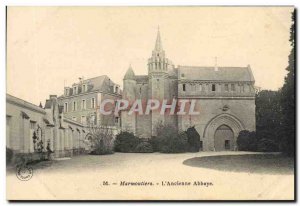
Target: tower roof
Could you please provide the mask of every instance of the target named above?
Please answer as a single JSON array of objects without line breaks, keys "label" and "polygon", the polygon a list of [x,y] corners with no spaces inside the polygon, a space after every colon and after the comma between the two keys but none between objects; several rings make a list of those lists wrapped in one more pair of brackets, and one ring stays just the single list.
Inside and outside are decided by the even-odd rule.
[{"label": "tower roof", "polygon": [[135,79],[135,74],[131,66],[132,65],[130,65],[124,77],[124,79]]},{"label": "tower roof", "polygon": [[155,50],[158,51],[162,51],[163,49],[161,40],[160,31],[158,27],[157,38],[156,39]]}]

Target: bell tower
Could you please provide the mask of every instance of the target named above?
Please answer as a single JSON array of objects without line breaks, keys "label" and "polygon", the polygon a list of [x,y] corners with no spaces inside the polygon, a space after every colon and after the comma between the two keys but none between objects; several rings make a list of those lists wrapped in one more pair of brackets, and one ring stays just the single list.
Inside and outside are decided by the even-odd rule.
[{"label": "bell tower", "polygon": [[[174,67],[172,63],[169,59],[165,57],[165,52],[163,49],[160,32],[159,27],[158,29],[154,50],[152,51],[152,55],[148,60],[148,65],[149,87],[149,98],[157,100],[159,100],[161,104],[162,102],[168,95],[167,93],[169,81],[168,76],[168,70],[173,69],[173,66]],[[152,135],[155,136],[156,134],[156,129],[157,125],[161,123],[164,124],[165,120],[165,116],[160,114],[160,110],[155,110],[157,111],[152,111],[151,116],[152,131]]]}]

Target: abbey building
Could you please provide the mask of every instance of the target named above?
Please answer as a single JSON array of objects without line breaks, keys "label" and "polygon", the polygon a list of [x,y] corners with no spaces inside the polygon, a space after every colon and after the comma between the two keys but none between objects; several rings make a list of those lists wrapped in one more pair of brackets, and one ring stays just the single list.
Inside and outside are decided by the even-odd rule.
[{"label": "abbey building", "polygon": [[150,99],[165,100],[171,103],[174,98],[178,102],[184,100],[189,103],[196,99],[195,109],[200,112],[197,116],[188,114],[184,115],[161,115],[159,110],[153,111],[149,114],[139,114],[129,115],[127,111],[122,111],[121,119],[122,121],[122,130],[131,131],[140,137],[149,138],[156,135],[156,127],[160,124],[167,124],[174,125],[178,131],[183,131],[194,125],[200,136],[202,150],[211,151],[232,150],[236,150],[236,138],[241,130],[247,130],[251,131],[255,130],[255,90],[254,85],[255,81],[250,66],[242,67],[221,67],[215,66],[209,67],[179,66],[175,67],[171,60],[167,58],[163,47],[159,30],[154,49],[151,56],[145,66],[147,70],[147,74],[143,75],[135,75],[134,69],[130,66],[125,75],[123,81],[123,93],[122,98],[131,101],[139,99],[145,102]]}]

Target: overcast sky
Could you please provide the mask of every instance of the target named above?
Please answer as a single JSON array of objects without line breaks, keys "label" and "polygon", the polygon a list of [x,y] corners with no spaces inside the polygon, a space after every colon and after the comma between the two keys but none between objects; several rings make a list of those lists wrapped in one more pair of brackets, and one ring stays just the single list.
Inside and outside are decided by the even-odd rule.
[{"label": "overcast sky", "polygon": [[163,47],[168,58],[172,60],[175,65],[206,66],[214,66],[216,56],[218,66],[251,66],[256,81],[256,85],[264,89],[278,90],[283,84],[290,50],[289,39],[290,20],[292,8],[288,7],[259,8],[251,7],[214,7],[130,7],[114,7],[9,7],[7,23],[7,93],[36,104],[43,103],[50,94],[62,95],[64,86],[70,86],[82,76],[86,79],[102,75],[107,75],[115,82],[122,86],[122,79],[130,63],[136,74],[147,74],[147,61],[154,47],[158,24],[161,34]]}]

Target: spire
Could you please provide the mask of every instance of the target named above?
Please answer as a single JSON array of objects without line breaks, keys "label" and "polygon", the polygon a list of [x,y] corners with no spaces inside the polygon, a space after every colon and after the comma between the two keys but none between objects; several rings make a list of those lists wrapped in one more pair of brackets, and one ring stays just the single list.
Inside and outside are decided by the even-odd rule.
[{"label": "spire", "polygon": [[135,77],[135,75],[133,70],[131,64],[130,64],[128,69],[124,77],[124,79],[132,79],[132,81]]},{"label": "spire", "polygon": [[163,50],[162,45],[160,34],[160,31],[158,26],[157,38],[156,39],[155,50],[158,51],[162,51]]}]

